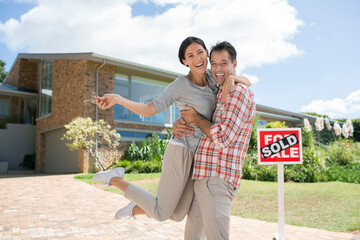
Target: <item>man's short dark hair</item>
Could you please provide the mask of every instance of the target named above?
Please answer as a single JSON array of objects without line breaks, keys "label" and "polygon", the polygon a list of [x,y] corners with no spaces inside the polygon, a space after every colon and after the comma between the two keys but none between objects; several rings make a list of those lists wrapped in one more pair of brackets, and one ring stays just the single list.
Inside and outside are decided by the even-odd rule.
[{"label": "man's short dark hair", "polygon": [[217,52],[225,50],[226,51],[229,53],[229,56],[232,62],[234,62],[236,60],[237,54],[235,48],[234,49],[233,45],[226,41],[216,43],[214,46],[212,46],[210,53],[210,59],[211,61],[211,56],[213,52]]}]

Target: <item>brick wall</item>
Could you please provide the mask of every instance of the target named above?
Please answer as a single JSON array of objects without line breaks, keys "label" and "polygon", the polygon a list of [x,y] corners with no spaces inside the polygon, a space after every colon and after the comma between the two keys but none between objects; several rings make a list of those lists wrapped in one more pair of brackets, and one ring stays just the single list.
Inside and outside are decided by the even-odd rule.
[{"label": "brick wall", "polygon": [[84,116],[84,106],[83,101],[85,98],[84,88],[85,82],[85,67],[86,61],[66,60],[55,60],[53,63],[53,82],[52,91],[53,89],[51,114],[47,116],[42,117],[37,120],[36,153],[36,172],[43,172],[45,164],[45,137],[42,132],[60,127],[69,122],[75,117]]},{"label": "brick wall", "polygon": [[11,98],[10,96],[10,119],[15,123],[19,123],[17,122],[21,119],[19,119],[19,97],[12,96]]},{"label": "brick wall", "polygon": [[15,64],[14,65],[11,70],[12,70],[9,74],[7,78],[6,83],[11,85],[14,86],[18,86],[19,75],[20,61],[21,60],[17,60]]},{"label": "brick wall", "polygon": [[32,62],[26,59],[21,59],[20,62],[20,67],[21,71],[19,73],[19,78],[18,87],[22,89],[35,90],[36,90],[37,77],[37,73],[38,71],[37,66],[40,65],[36,62]]},{"label": "brick wall", "polygon": [[[107,93],[114,93],[114,65],[104,65],[99,72],[99,97]],[[85,94],[86,98],[84,99],[89,99],[96,94],[96,70],[101,64],[93,62],[87,62],[86,67],[86,75]],[[85,106],[85,117],[91,117],[94,121],[96,118],[96,104],[86,103]],[[99,119],[104,119],[107,123],[112,124],[112,113],[113,115],[112,109],[106,110],[99,110],[99,116],[98,114]]]}]

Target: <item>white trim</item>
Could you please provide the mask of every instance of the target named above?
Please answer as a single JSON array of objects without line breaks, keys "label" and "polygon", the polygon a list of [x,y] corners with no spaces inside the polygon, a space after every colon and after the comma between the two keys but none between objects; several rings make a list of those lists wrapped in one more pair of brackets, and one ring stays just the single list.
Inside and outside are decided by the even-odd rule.
[{"label": "white trim", "polygon": [[36,121],[42,120],[51,116],[51,113],[44,115],[37,118],[36,117]]},{"label": "white trim", "polygon": [[[141,130],[143,129],[124,128],[115,128],[116,131],[119,131],[133,133],[141,133],[150,134],[154,133],[158,135],[160,134],[162,135],[167,134],[167,131],[165,130],[160,131],[156,130],[155,131],[151,130],[145,130],[147,129]],[[132,142],[132,141],[139,142],[140,142],[146,139],[147,138],[129,137],[123,137],[121,136],[119,141]]]},{"label": "white trim", "polygon": [[143,122],[130,120],[116,119],[114,117],[114,123],[121,123],[137,125],[141,125],[150,126],[161,127],[172,128],[173,126],[173,124],[166,123],[160,124],[162,123],[155,123]]}]

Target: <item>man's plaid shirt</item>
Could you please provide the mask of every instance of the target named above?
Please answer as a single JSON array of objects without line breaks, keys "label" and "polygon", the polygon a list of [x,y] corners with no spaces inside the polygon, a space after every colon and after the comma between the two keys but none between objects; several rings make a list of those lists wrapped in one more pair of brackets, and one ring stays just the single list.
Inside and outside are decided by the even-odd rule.
[{"label": "man's plaid shirt", "polygon": [[248,147],[251,135],[253,123],[256,111],[256,107],[253,94],[250,89],[238,84],[233,89],[230,93],[225,102],[221,101],[222,92],[221,88],[217,96],[217,105],[212,120],[213,123],[210,130],[211,135],[211,139],[205,135],[201,138],[194,157],[193,179],[199,179],[212,176],[217,176],[232,184],[237,188],[240,187],[240,181],[242,174],[242,168]]}]

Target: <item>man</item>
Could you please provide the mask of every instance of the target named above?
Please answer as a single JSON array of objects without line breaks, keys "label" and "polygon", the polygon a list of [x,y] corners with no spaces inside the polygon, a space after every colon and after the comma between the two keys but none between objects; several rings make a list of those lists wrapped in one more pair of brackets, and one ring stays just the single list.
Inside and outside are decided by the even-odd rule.
[{"label": "man", "polygon": [[[255,104],[253,94],[249,89],[241,85],[235,85],[233,89],[228,96],[222,96],[223,91],[222,86],[227,76],[235,74],[235,69],[237,64],[235,48],[229,42],[220,42],[213,47],[210,53],[211,72],[220,88],[217,97],[217,105],[211,122],[202,117],[193,107],[187,106],[188,110],[181,111],[181,115],[188,124],[199,126],[205,134],[200,141],[194,157],[193,177],[194,181],[194,189],[195,195],[188,215],[185,232],[185,239],[203,239],[205,234],[208,240],[229,239],[230,227],[230,211],[232,198],[240,186],[240,181],[242,174],[242,167],[246,154],[251,134],[255,112]],[[174,129],[175,135],[180,135],[185,128],[177,127],[175,124]]]}]

